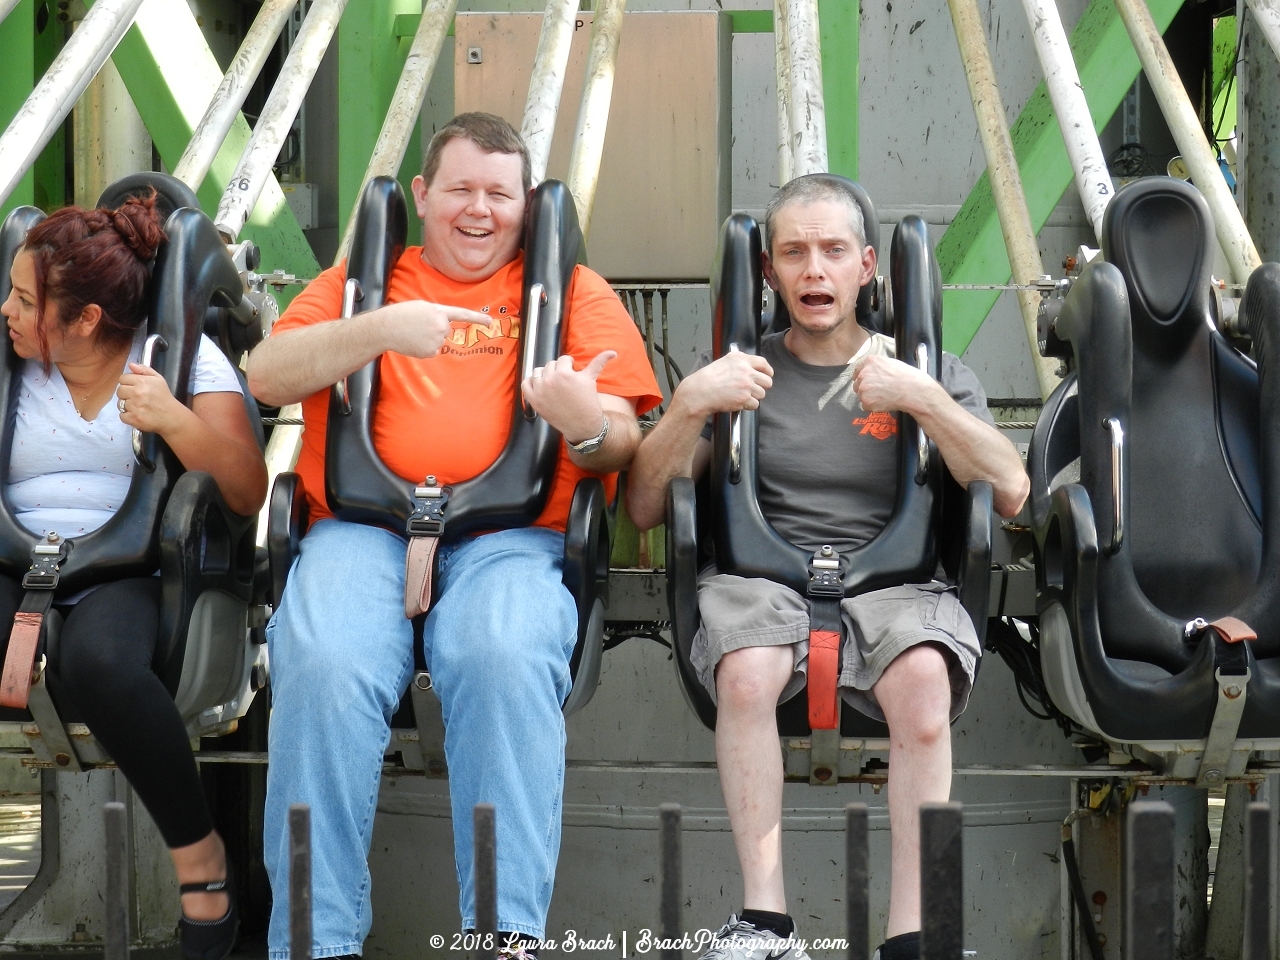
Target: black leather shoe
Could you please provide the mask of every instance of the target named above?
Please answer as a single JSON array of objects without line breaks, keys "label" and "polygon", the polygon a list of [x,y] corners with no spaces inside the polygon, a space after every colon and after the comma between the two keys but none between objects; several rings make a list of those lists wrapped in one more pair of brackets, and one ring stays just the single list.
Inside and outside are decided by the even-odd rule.
[{"label": "black leather shoe", "polygon": [[180,940],[184,960],[225,960],[237,943],[239,920],[236,899],[230,864],[228,863],[227,879],[215,881],[184,884],[180,885],[180,894],[226,892],[229,902],[227,911],[222,918],[215,920],[192,920],[183,915],[180,921]]}]

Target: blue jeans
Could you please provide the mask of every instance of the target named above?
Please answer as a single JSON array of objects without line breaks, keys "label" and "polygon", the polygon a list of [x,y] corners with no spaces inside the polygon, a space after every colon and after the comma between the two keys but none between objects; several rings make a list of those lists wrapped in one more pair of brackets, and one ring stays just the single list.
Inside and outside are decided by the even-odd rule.
[{"label": "blue jeans", "polygon": [[[372,921],[368,855],[389,723],[414,669],[412,624],[403,614],[405,539],[379,528],[327,519],[315,523],[304,539],[281,604],[267,629],[272,673],[272,713],[264,846],[274,899],[269,935],[271,960],[288,960],[288,807],[297,802],[311,805],[314,958],[359,953]],[[561,705],[571,686],[569,662],[576,639],[576,608],[561,580],[563,535],[540,527],[496,532],[439,547],[437,602],[423,629],[425,659],[442,706],[463,928],[474,927],[472,808],[478,801],[496,804],[499,929],[543,937],[560,842],[565,733]]]}]

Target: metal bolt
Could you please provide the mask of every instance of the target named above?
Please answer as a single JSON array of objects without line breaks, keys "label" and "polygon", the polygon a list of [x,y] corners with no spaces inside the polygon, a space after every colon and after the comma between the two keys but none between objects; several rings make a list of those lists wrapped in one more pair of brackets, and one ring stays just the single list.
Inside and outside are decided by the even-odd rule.
[{"label": "metal bolt", "polygon": [[68,766],[70,763],[70,757],[62,752],[55,755],[55,763],[59,766]]},{"label": "metal bolt", "polygon": [[833,555],[834,551],[831,545],[827,544],[823,544],[820,551],[823,557],[829,557]]},{"label": "metal bolt", "polygon": [[426,478],[426,485],[431,486],[436,486],[437,484],[435,475],[428,475]]},{"label": "metal bolt", "polygon": [[1204,778],[1205,782],[1215,784],[1221,782],[1223,776],[1220,770],[1210,770],[1205,773]]},{"label": "metal bolt", "polygon": [[1228,699],[1235,699],[1239,697],[1242,691],[1240,686],[1236,684],[1230,684],[1225,690],[1225,694]]},{"label": "metal bolt", "polygon": [[427,764],[427,769],[430,774],[434,776],[443,776],[446,772],[446,765],[444,761],[437,759],[432,759]]},{"label": "metal bolt", "polygon": [[51,530],[47,535],[47,541],[52,544],[58,542],[59,536],[56,532]]},{"label": "metal bolt", "polygon": [[818,780],[825,783],[832,777],[832,771],[828,768],[822,767],[814,770],[814,777]]},{"label": "metal bolt", "polygon": [[482,52],[482,48],[478,46],[474,46],[467,49],[467,64],[479,64],[483,62]]}]

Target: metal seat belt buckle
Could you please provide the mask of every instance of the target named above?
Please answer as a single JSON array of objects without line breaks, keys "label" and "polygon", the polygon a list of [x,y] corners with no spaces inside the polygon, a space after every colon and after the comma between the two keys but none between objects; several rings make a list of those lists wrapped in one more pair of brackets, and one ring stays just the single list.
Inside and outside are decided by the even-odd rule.
[{"label": "metal seat belt buckle", "polygon": [[414,489],[414,509],[407,521],[406,529],[409,539],[406,555],[404,604],[406,618],[411,619],[427,612],[431,603],[435,556],[445,525],[445,511],[449,497],[449,488],[437,484],[435,476],[429,475],[423,484]]}]

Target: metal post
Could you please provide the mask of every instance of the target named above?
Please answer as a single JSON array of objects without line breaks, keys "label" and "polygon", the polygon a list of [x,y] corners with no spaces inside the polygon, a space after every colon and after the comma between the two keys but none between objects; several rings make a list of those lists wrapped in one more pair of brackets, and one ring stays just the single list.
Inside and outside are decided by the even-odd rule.
[{"label": "metal post", "polygon": [[827,171],[828,166],[825,111],[823,95],[821,57],[817,0],[786,0],[786,31],[789,68],[789,121],[793,159],[793,173],[797,176]]},{"label": "metal post", "polygon": [[[983,25],[976,0],[948,0],[988,168],[988,174],[1015,284],[1030,285],[1037,283],[1043,272],[1038,243],[1029,212]],[[1046,400],[1057,384],[1056,361],[1040,356],[1036,323],[1041,297],[1033,290],[1018,290],[1017,294],[1031,355],[1042,397]]]},{"label": "metal post", "polygon": [[497,953],[497,896],[496,819],[495,808],[492,803],[476,803],[473,812],[475,930],[478,940],[476,955],[477,960],[495,960]]},{"label": "metal post", "polygon": [[599,0],[594,15],[582,97],[569,167],[568,184],[576,203],[584,239],[588,238],[592,212],[607,129],[618,50],[627,0]]},{"label": "metal post", "polygon": [[[395,91],[362,181],[362,186],[377,176],[396,176],[403,161],[456,7],[457,0],[428,0]],[[345,230],[334,261],[336,265],[346,258],[353,238],[356,219],[354,212],[347,219]]]},{"label": "metal post", "polygon": [[1245,885],[1242,960],[1270,960],[1271,899],[1270,852],[1271,848],[1270,825],[1271,809],[1269,804],[1253,803],[1247,807],[1244,832],[1245,850]]},{"label": "metal post", "polygon": [[1217,160],[1161,36],[1143,0],[1115,0],[1115,4],[1174,139],[1191,173],[1193,182],[1203,195],[1213,215],[1219,242],[1231,268],[1233,279],[1238,283],[1246,283],[1251,273],[1261,262],[1244,220],[1222,175]]},{"label": "metal post", "polygon": [[129,953],[129,889],[127,815],[125,804],[118,802],[108,802],[103,808],[106,843],[105,916],[103,954],[104,960],[127,960]]},{"label": "metal post", "polygon": [[310,807],[306,804],[294,804],[289,807],[288,817],[290,834],[289,864],[290,960],[310,960],[312,953],[312,900]]},{"label": "metal post", "polygon": [[1276,58],[1280,60],[1280,4],[1275,0],[1246,0],[1249,10],[1253,15],[1257,24],[1272,50]]},{"label": "metal post", "polygon": [[1131,804],[1127,815],[1125,853],[1125,942],[1122,949],[1125,960],[1174,960],[1174,842],[1175,810],[1166,802],[1142,801]]},{"label": "metal post", "polygon": [[1023,6],[1032,29],[1036,50],[1075,177],[1076,184],[1096,237],[1100,238],[1103,213],[1114,192],[1110,176],[1057,5],[1051,0],[1023,0]]},{"label": "metal post", "polygon": [[847,960],[867,960],[869,945],[869,880],[868,857],[868,809],[866,805],[851,803],[846,806],[846,852]]},{"label": "metal post", "polygon": [[922,925],[921,938],[921,960],[961,960],[963,952],[962,837],[962,809],[959,803],[927,803],[920,806],[921,908]]},{"label": "metal post", "polygon": [[310,83],[326,51],[348,0],[315,0],[302,25],[219,205],[215,222],[221,233],[230,241],[236,240],[252,212],[301,105]]},{"label": "metal post", "polygon": [[265,62],[298,0],[265,0],[173,171],[173,175],[194,189],[198,189],[208,172],[236,118],[250,89],[260,73]]},{"label": "metal post", "polygon": [[520,133],[530,154],[533,185],[541,183],[545,178],[572,41],[578,4],[575,0],[548,0],[541,27]]},{"label": "metal post", "polygon": [[784,185],[794,178],[794,167],[790,113],[791,109],[791,90],[790,86],[791,64],[787,40],[786,0],[774,0],[775,65],[777,96],[777,124],[779,185]]},{"label": "metal post", "polygon": [[59,128],[73,107],[129,28],[143,0],[98,0],[67,42],[0,138],[0,205],[4,202],[20,180]]},{"label": "metal post", "polygon": [[[660,930],[662,939],[674,941],[681,937],[681,902],[683,895],[681,838],[681,806],[675,803],[665,803],[660,806],[661,887]],[[678,948],[661,950],[662,960],[681,960],[685,951]]]},{"label": "metal post", "polygon": [[[1239,960],[1245,898],[1247,863],[1245,825],[1251,795],[1249,784],[1228,784],[1222,815],[1213,885],[1213,894],[1205,928],[1204,956],[1224,960]],[[1180,883],[1186,883],[1185,878],[1179,876]],[[1179,889],[1179,900],[1184,899]]]}]

